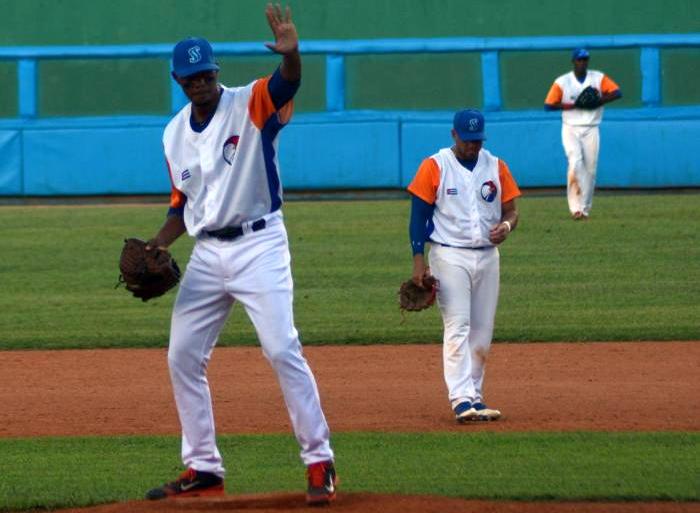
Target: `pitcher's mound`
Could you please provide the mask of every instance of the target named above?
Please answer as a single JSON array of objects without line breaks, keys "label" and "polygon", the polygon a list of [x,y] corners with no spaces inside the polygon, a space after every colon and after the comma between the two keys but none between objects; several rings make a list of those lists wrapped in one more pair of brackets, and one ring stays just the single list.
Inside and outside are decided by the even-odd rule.
[{"label": "pitcher's mound", "polygon": [[669,513],[700,513],[700,503],[648,502],[644,503],[636,502],[512,502],[468,500],[435,496],[395,495],[385,495],[362,493],[339,493],[338,498],[328,507],[308,507],[305,503],[303,494],[281,494],[232,495],[215,498],[174,499],[159,501],[136,501],[108,504],[90,508],[62,510],[58,513],[160,513],[173,512],[196,513],[222,513],[244,511],[259,513],[301,512],[354,513],[503,513]]}]

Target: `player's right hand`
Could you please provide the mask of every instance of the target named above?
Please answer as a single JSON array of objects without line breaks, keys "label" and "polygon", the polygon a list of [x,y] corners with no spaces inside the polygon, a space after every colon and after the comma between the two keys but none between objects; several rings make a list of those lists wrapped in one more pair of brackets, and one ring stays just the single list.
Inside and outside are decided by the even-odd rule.
[{"label": "player's right hand", "polygon": [[490,230],[489,235],[489,239],[492,243],[497,245],[503,242],[507,237],[510,232],[510,230],[505,223],[499,223]]},{"label": "player's right hand", "polygon": [[266,8],[266,16],[271,29],[275,38],[275,43],[264,43],[269,49],[278,54],[287,55],[298,51],[298,46],[299,42],[296,28],[291,17],[291,10],[288,5],[283,13],[279,3],[275,5],[269,3]]}]

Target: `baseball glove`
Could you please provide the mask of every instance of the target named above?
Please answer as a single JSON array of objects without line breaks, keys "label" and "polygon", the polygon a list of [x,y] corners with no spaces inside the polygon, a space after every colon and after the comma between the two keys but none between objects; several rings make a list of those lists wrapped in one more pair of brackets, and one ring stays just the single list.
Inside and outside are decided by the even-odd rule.
[{"label": "baseball glove", "polygon": [[597,108],[601,106],[601,98],[600,93],[595,87],[589,86],[583,90],[577,98],[575,102],[575,107],[581,109],[592,110]]},{"label": "baseball glove", "polygon": [[420,311],[429,307],[434,304],[439,283],[437,279],[432,276],[427,276],[423,278],[423,288],[419,287],[410,279],[402,283],[398,292],[400,308],[403,311]]},{"label": "baseball glove", "polygon": [[152,298],[159,297],[178,284],[181,275],[179,267],[169,252],[164,249],[156,248],[146,251],[147,242],[134,238],[125,239],[119,262],[120,275],[118,285],[124,283],[128,291],[145,302]]}]

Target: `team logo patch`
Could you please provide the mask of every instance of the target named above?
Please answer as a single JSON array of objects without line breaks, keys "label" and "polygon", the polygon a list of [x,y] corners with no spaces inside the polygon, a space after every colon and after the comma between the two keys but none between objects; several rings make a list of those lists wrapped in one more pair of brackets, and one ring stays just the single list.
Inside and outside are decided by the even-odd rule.
[{"label": "team logo patch", "polygon": [[449,188],[447,189],[446,190],[446,194],[449,195],[458,195],[458,189],[456,188]]},{"label": "team logo patch", "polygon": [[226,162],[231,166],[236,152],[239,139],[239,135],[235,135],[228,138],[224,144],[223,149],[223,157]]},{"label": "team logo patch", "polygon": [[479,120],[475,118],[469,120],[469,130],[472,131],[477,131],[479,127]]},{"label": "team logo patch", "polygon": [[201,51],[199,46],[194,46],[188,49],[189,60],[189,63],[193,64],[198,62],[200,61],[202,57],[201,55]]},{"label": "team logo patch", "polygon": [[493,181],[490,180],[483,183],[480,190],[481,196],[486,202],[493,202],[497,195],[498,189]]},{"label": "team logo patch", "polygon": [[190,178],[192,176],[188,168],[181,173],[181,180],[184,181]]}]

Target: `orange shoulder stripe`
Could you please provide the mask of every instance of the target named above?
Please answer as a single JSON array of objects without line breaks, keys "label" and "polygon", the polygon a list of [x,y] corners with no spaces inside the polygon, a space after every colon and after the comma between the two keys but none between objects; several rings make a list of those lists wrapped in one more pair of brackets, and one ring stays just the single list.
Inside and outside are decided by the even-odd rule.
[{"label": "orange shoulder stripe", "polygon": [[184,206],[185,202],[185,195],[181,191],[177,189],[173,186],[171,186],[170,203],[171,208],[180,208]]},{"label": "orange shoulder stripe", "polygon": [[561,103],[563,96],[563,92],[560,86],[556,82],[552,84],[552,85],[544,101],[545,104],[551,104],[549,105]]},{"label": "orange shoulder stripe", "polygon": [[174,186],[171,167],[166,157],[166,164],[171,184],[170,207],[175,208],[181,208],[185,203],[185,195],[178,189]]},{"label": "orange shoulder stripe", "polygon": [[431,158],[426,158],[420,165],[413,180],[408,187],[408,191],[430,204],[434,204],[437,196],[437,190],[440,184],[440,169],[436,161]]},{"label": "orange shoulder stripe", "polygon": [[[269,92],[268,85],[271,75],[257,80],[253,86],[253,90],[248,106],[251,119],[257,128],[261,130],[271,115],[277,111]],[[279,111],[279,119],[281,123],[286,124],[291,118],[293,111],[293,100],[289,100]]]},{"label": "orange shoulder stripe", "polygon": [[613,92],[619,90],[619,86],[612,79],[605,74],[601,83],[601,89],[604,94],[608,94]]},{"label": "orange shoulder stripe", "polygon": [[499,159],[499,177],[502,189],[501,198],[501,203],[506,203],[517,197],[521,196],[521,192],[514,179],[506,163]]}]

